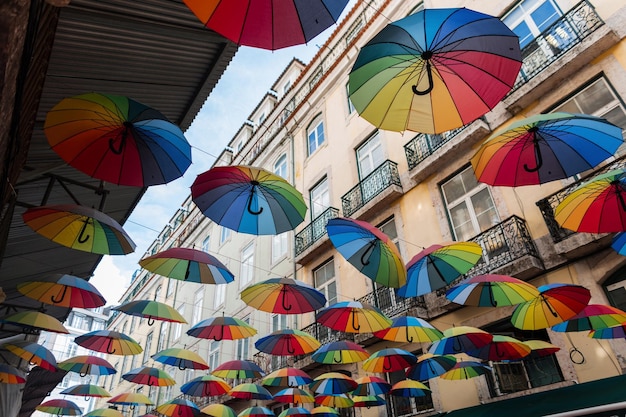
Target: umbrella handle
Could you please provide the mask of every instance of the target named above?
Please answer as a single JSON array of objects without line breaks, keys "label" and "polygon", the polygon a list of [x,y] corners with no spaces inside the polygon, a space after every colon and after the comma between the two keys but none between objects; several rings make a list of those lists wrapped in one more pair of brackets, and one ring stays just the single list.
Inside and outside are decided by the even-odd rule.
[{"label": "umbrella handle", "polygon": [[88,375],[88,372],[79,372],[79,376],[82,377],[84,377]]},{"label": "umbrella handle", "polygon": [[355,320],[356,316],[354,311],[351,312],[352,316],[352,328],[357,331],[360,330],[361,327],[359,323],[357,328],[356,322]]},{"label": "umbrella handle", "polygon": [[295,350],[292,345],[291,347],[290,339],[287,339],[287,351],[288,353],[293,355],[295,352]]},{"label": "umbrella handle", "polygon": [[524,170],[528,172],[536,172],[541,168],[543,164],[543,160],[541,150],[539,144],[539,139],[536,133],[538,129],[535,125],[528,130],[528,132],[534,134],[535,136],[533,140],[535,157],[536,159],[536,167],[531,168],[526,164],[523,165]]},{"label": "umbrella handle", "polygon": [[84,243],[88,241],[90,237],[90,235],[89,234],[85,234],[86,228],[89,222],[89,218],[86,217],[84,221],[82,222],[84,223],[76,240],[80,243]]},{"label": "umbrella handle", "polygon": [[[391,362],[389,357],[385,357],[383,361],[383,368],[385,371],[389,371],[392,369]],[[386,365],[389,364],[389,366]]]},{"label": "umbrella handle", "polygon": [[335,358],[335,354],[333,354],[333,362],[338,364],[341,363],[342,363],[342,351],[341,352],[340,350],[335,352],[339,352],[339,360],[338,362]]},{"label": "umbrella handle", "polygon": [[178,364],[178,368],[179,370],[184,371],[186,368],[186,366],[184,366],[184,363],[182,359],[179,359]]},{"label": "umbrella handle", "polygon": [[149,326],[152,326],[155,322],[155,318],[151,316],[148,316],[148,322],[147,322]]},{"label": "umbrella handle", "polygon": [[[374,239],[369,242],[369,244],[367,248],[362,254],[360,259],[361,263],[365,266],[369,265],[371,255],[376,244],[376,239]],[[367,260],[365,259],[367,254]]]},{"label": "umbrella handle", "polygon": [[542,294],[541,293],[542,300],[545,304],[552,315],[556,318],[558,318],[559,317],[550,304],[545,298],[546,297]]},{"label": "umbrella handle", "polygon": [[112,354],[116,352],[116,350],[115,348],[111,349],[112,345],[113,339],[109,339],[106,351],[108,354]]},{"label": "umbrella handle", "polygon": [[626,211],[626,203],[622,195],[622,189],[620,185],[620,181],[619,180],[615,180],[611,182],[611,185],[614,185],[616,190],[615,192],[623,210]]},{"label": "umbrella handle", "polygon": [[498,344],[496,343],[494,343],[495,352],[496,354],[499,358],[503,358],[505,356],[505,352],[500,352],[498,349]]},{"label": "umbrella handle", "polygon": [[117,155],[119,155],[123,152],[125,145],[129,128],[133,127],[131,122],[127,121],[123,122],[124,129],[121,135],[120,145],[116,149],[114,146],[114,138],[109,138],[109,148],[111,152]]},{"label": "umbrella handle", "polygon": [[494,296],[492,286],[490,285],[488,285],[489,291],[490,302],[493,307],[497,307],[497,301]]},{"label": "umbrella handle", "polygon": [[409,335],[409,330],[407,325],[405,328],[405,330],[407,342],[412,343],[414,339],[413,336]]},{"label": "umbrella handle", "polygon": [[463,351],[463,347],[461,342],[460,339],[454,337],[452,347],[454,352],[459,353]]},{"label": "umbrella handle", "polygon": [[68,287],[67,285],[64,285],[64,288],[62,294],[61,294],[59,299],[55,299],[55,295],[51,296],[51,301],[56,304],[62,302],[66,294]]},{"label": "umbrella handle", "polygon": [[425,90],[419,91],[416,85],[412,86],[412,90],[414,94],[422,96],[429,94],[433,90],[434,86],[432,71],[430,60],[432,56],[432,51],[426,51],[421,54],[422,58],[426,60],[426,69],[428,82],[428,86]]},{"label": "umbrella handle", "polygon": [[284,287],[281,289],[282,297],[282,306],[285,311],[288,311],[292,309],[292,304],[286,305],[286,286],[282,286]]},{"label": "umbrella handle", "polygon": [[224,334],[224,327],[222,324],[220,327],[220,337],[218,338],[216,337],[212,338],[216,341],[220,341],[223,340]]},{"label": "umbrella handle", "polygon": [[264,207],[260,207],[258,211],[253,211],[252,208],[252,198],[255,194],[256,186],[259,185],[258,181],[251,181],[252,185],[253,185],[250,191],[250,194],[248,198],[247,210],[250,214],[254,215],[258,215],[262,213]]}]

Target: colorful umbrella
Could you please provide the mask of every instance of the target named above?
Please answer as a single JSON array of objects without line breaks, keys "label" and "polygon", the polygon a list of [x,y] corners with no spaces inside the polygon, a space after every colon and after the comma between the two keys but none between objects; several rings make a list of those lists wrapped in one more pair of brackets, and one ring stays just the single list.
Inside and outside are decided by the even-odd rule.
[{"label": "colorful umbrella", "polygon": [[356,301],[348,301],[346,302],[339,302],[325,308],[317,313],[316,317],[316,321],[321,324],[332,329],[349,333],[370,333],[388,328],[392,322],[377,308],[369,304]]},{"label": "colorful umbrella", "polygon": [[104,353],[126,356],[127,355],[134,355],[142,352],[143,348],[133,339],[125,334],[116,331],[108,330],[97,330],[79,336],[74,339],[75,343],[88,349]]},{"label": "colorful umbrella", "polygon": [[478,349],[467,352],[468,355],[487,361],[503,361],[518,360],[528,356],[531,352],[531,347],[523,342],[512,337],[500,335],[493,335],[492,341],[488,344]]},{"label": "colorful umbrella", "polygon": [[402,349],[396,348],[386,348],[373,353],[363,364],[363,369],[369,372],[382,373],[403,370],[415,364],[417,360],[414,354]]},{"label": "colorful umbrella", "polygon": [[160,275],[175,279],[192,282],[207,284],[226,284],[234,280],[234,276],[223,263],[213,256],[205,252],[190,248],[177,247],[168,249],[145,258],[139,261],[139,265],[147,270]]},{"label": "colorful umbrella", "polygon": [[380,129],[396,131],[408,130],[426,133],[440,133],[466,125],[489,111],[512,89],[520,70],[522,58],[518,38],[499,18],[463,8],[425,9],[386,26],[361,48],[349,77],[349,98],[361,116]]},{"label": "colorful umbrella", "polygon": [[247,400],[272,400],[273,396],[267,389],[260,385],[252,383],[243,383],[233,387],[228,393],[231,397]]},{"label": "colorful umbrella", "polygon": [[244,321],[234,317],[223,317],[215,317],[203,320],[191,327],[186,333],[191,336],[204,339],[212,339],[216,341],[227,340],[234,340],[246,338],[253,336],[258,332],[252,327]]},{"label": "colorful umbrella", "polygon": [[504,275],[488,274],[474,276],[464,280],[446,291],[446,297],[457,304],[475,306],[498,307],[516,305],[531,300],[539,294],[536,287],[519,279]]},{"label": "colorful umbrella", "polygon": [[433,245],[423,250],[414,256],[406,266],[407,270],[407,284],[398,290],[397,294],[406,298],[424,295],[448,285],[475,266],[482,256],[482,249],[479,244],[472,242],[455,242],[442,245]]},{"label": "colorful umbrella", "polygon": [[282,314],[298,314],[315,311],[323,307],[327,301],[325,295],[310,285],[303,282],[287,278],[272,278],[248,287],[241,292],[241,299],[250,306],[259,310],[271,313]]},{"label": "colorful umbrella", "polygon": [[556,283],[538,287],[539,295],[532,300],[518,305],[513,312],[511,320],[512,324],[517,328],[525,330],[534,330],[547,328],[563,322],[573,317],[586,307],[591,297],[590,291],[584,287],[577,285]]},{"label": "colorful umbrella", "polygon": [[310,0],[306,2],[289,1],[281,2],[257,2],[248,0],[240,3],[235,7],[229,7],[229,3],[218,0],[205,1],[197,0],[184,0],[185,3],[205,26],[224,36],[237,44],[272,50],[308,43],[312,39],[337,21],[349,0],[330,1],[326,0]]},{"label": "colorful umbrella", "polygon": [[[309,385],[310,389],[317,394],[327,395],[344,394],[353,391],[358,385],[355,380],[344,374],[339,372],[329,372],[320,375],[314,379],[314,382]],[[330,404],[325,404],[317,403],[323,405],[328,405]]]},{"label": "colorful umbrella", "polygon": [[154,409],[159,413],[169,417],[196,417],[200,412],[199,407],[194,403],[186,399],[182,398],[175,398],[162,404],[158,406]]},{"label": "colorful umbrella", "polygon": [[463,380],[468,379],[482,375],[486,374],[491,371],[491,368],[481,363],[473,361],[458,361],[452,369],[441,375],[440,377],[447,380]]},{"label": "colorful umbrella", "polygon": [[78,405],[71,401],[62,399],[52,399],[47,401],[46,401],[35,407],[36,410],[46,413],[53,414],[60,416],[62,415],[79,416],[82,414],[82,409],[78,407]]},{"label": "colorful umbrella", "polygon": [[429,353],[441,355],[462,353],[472,351],[487,345],[492,341],[493,337],[490,333],[474,327],[468,326],[460,326],[447,329],[442,333],[444,337],[440,340],[433,343],[429,349]]},{"label": "colorful umbrella", "polygon": [[297,368],[286,367],[288,368],[282,368],[272,372],[262,379],[261,383],[266,386],[279,387],[293,387],[307,385],[314,381],[307,373]]},{"label": "colorful umbrella", "polygon": [[101,387],[97,385],[91,384],[80,384],[67,388],[59,393],[61,394],[78,396],[82,396],[86,398],[92,397],[96,398],[111,397],[111,395],[108,391]]},{"label": "colorful umbrella", "polygon": [[457,358],[452,355],[434,355],[430,353],[421,354],[417,359],[417,363],[406,370],[406,377],[413,380],[420,381],[425,381],[441,375],[451,369],[457,362]]},{"label": "colorful umbrella", "polygon": [[305,408],[301,407],[289,407],[281,412],[278,417],[301,417],[310,416],[311,412]]},{"label": "colorful umbrella", "polygon": [[127,97],[95,93],[88,93],[63,99],[48,112],[44,126],[44,131],[52,149],[71,166],[94,178],[116,184],[142,187],[167,183],[182,176],[191,163],[191,148],[179,127],[167,120],[165,116],[156,110]]},{"label": "colorful umbrella", "polygon": [[354,402],[345,394],[335,394],[333,395],[325,394],[315,396],[315,403],[323,406],[335,408],[349,408],[354,406]]},{"label": "colorful umbrella", "polygon": [[107,403],[123,405],[137,406],[138,405],[153,405],[153,402],[145,395],[140,393],[133,392],[129,393],[124,393],[114,396],[107,401]]},{"label": "colorful umbrella", "polygon": [[482,145],[471,160],[477,179],[481,182],[494,186],[514,186],[535,185],[570,177],[593,168],[603,161],[613,156],[619,147],[623,144],[622,129],[602,118],[581,114],[559,113],[536,115],[514,122],[510,125],[493,133]]},{"label": "colorful umbrella", "polygon": [[148,319],[148,324],[153,325],[156,320],[180,323],[187,323],[183,316],[175,309],[167,304],[152,300],[133,300],[111,309],[113,310],[117,310],[129,315]]},{"label": "colorful umbrella", "polygon": [[614,235],[612,242],[611,247],[618,253],[623,256],[626,256],[626,232],[621,232]]},{"label": "colorful umbrella", "polygon": [[380,284],[388,287],[397,288],[403,286],[406,282],[406,271],[398,249],[391,239],[377,228],[366,222],[347,218],[333,218],[328,220],[326,228],[330,240],[339,253],[351,264],[367,277]]},{"label": "colorful umbrella", "polygon": [[58,333],[68,334],[69,332],[58,319],[52,316],[38,311],[23,311],[7,316],[1,317],[0,322],[22,327],[28,329],[35,329]]},{"label": "colorful umbrella", "polygon": [[619,325],[612,327],[595,330],[590,331],[589,336],[596,339],[613,339],[626,338],[626,323],[624,323]]},{"label": "colorful umbrella", "polygon": [[26,341],[19,342],[6,343],[2,347],[22,359],[29,363],[33,363],[49,371],[57,371],[57,362],[52,352],[40,344]]},{"label": "colorful umbrella", "polygon": [[382,398],[375,395],[369,395],[365,396],[353,396],[352,399],[354,403],[352,407],[365,407],[369,408],[372,407],[385,405],[386,401]]},{"label": "colorful umbrella", "polygon": [[283,178],[260,168],[245,166],[217,166],[199,175],[191,186],[192,199],[204,215],[222,226],[243,233],[259,235],[274,235],[293,230],[299,224],[303,222],[307,210],[302,194]]},{"label": "colorful umbrella", "polygon": [[406,316],[400,316],[393,319],[389,328],[374,332],[375,336],[384,340],[399,342],[413,343],[426,342],[432,342],[443,338],[442,332],[437,329],[426,321],[418,317]]},{"label": "colorful umbrella", "polygon": [[175,385],[176,381],[165,371],[155,367],[145,366],[141,366],[130,371],[122,375],[122,378],[130,382],[143,385],[154,386],[166,386]]},{"label": "colorful umbrella", "polygon": [[292,387],[281,390],[274,395],[273,399],[278,402],[298,404],[310,403],[314,403],[314,396],[307,391],[303,389],[297,388]]},{"label": "colorful umbrella", "polygon": [[618,326],[626,322],[626,312],[608,305],[596,304],[589,304],[573,317],[552,327],[552,331],[562,332],[583,331],[596,330]]},{"label": "colorful umbrella", "polygon": [[259,351],[273,355],[286,356],[303,355],[316,351],[320,346],[320,342],[309,334],[300,330],[286,329],[275,331],[269,335],[262,337],[255,342],[255,346]]},{"label": "colorful umbrella", "polygon": [[53,205],[28,208],[22,215],[24,222],[32,229],[39,234],[58,244],[74,249],[97,254],[116,255],[124,255],[135,251],[135,244],[117,221],[100,211],[78,205],[65,204],[67,205]]},{"label": "colorful umbrella", "polygon": [[617,169],[597,176],[582,184],[567,195],[555,209],[554,214],[555,220],[564,228],[579,232],[598,233],[609,233],[626,231],[626,202],[623,194],[626,190],[626,169]]},{"label": "colorful umbrella", "polygon": [[66,360],[58,363],[58,368],[69,372],[79,373],[83,377],[89,374],[92,375],[109,375],[117,373],[117,371],[106,359],[91,355],[82,355],[69,358]]},{"label": "colorful umbrella", "polygon": [[345,364],[359,362],[369,358],[369,354],[362,346],[350,341],[335,341],[323,345],[310,357],[316,362],[326,364]]},{"label": "colorful umbrella", "polygon": [[215,396],[227,394],[232,388],[227,382],[218,377],[211,375],[205,375],[194,378],[180,387],[182,393],[190,396],[199,397]]},{"label": "colorful umbrella", "polygon": [[211,404],[200,410],[201,412],[209,416],[214,417],[236,417],[234,410],[230,407],[223,404]]},{"label": "colorful umbrella", "polygon": [[334,408],[325,406],[317,406],[319,407],[315,407],[311,410],[311,414],[315,416],[316,417],[335,417],[339,415],[339,411]]},{"label": "colorful umbrella", "polygon": [[255,407],[250,407],[243,410],[238,414],[238,417],[275,417],[273,411],[266,407],[254,406]]},{"label": "colorful umbrella", "polygon": [[551,355],[555,353],[560,350],[560,348],[548,342],[541,340],[528,340],[523,342],[529,347],[530,347],[531,351],[527,358],[537,358]]},{"label": "colorful umbrella", "polygon": [[353,395],[364,396],[379,395],[383,395],[389,392],[391,388],[391,384],[385,380],[379,377],[373,376],[364,376],[355,380],[358,384],[356,388],[352,392]]},{"label": "colorful umbrella", "polygon": [[186,349],[176,348],[169,348],[156,353],[152,357],[155,361],[169,365],[178,367],[181,370],[189,369],[200,370],[205,370],[209,369],[209,366],[201,356],[194,352]]},{"label": "colorful umbrella", "polygon": [[43,303],[50,304],[62,307],[77,308],[95,308],[105,305],[106,301],[100,292],[91,284],[85,279],[65,274],[53,274],[45,281],[30,281],[21,283],[16,286],[17,290],[25,296]]},{"label": "colorful umbrella", "polygon": [[6,364],[0,363],[0,384],[19,384],[26,383],[26,379],[24,374],[18,369],[13,367]]},{"label": "colorful umbrella", "polygon": [[408,379],[406,380],[402,380],[394,384],[391,389],[389,393],[394,396],[403,397],[421,397],[426,395],[425,391],[431,391],[428,387],[422,383],[415,380]]},{"label": "colorful umbrella", "polygon": [[213,375],[222,378],[238,379],[255,378],[260,378],[266,375],[259,366],[253,362],[246,360],[233,360],[225,362],[214,369],[211,373]]},{"label": "colorful umbrella", "polygon": [[83,415],[85,416],[82,417],[125,417],[123,413],[115,409],[111,408],[101,408],[99,409],[95,409]]}]

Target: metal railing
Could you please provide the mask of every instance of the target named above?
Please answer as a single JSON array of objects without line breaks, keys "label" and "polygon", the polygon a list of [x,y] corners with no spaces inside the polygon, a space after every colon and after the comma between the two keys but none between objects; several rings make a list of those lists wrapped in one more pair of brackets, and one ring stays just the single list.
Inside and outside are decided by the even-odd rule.
[{"label": "metal railing", "polygon": [[386,160],[381,165],[368,175],[349,191],[341,197],[343,216],[349,217],[377,196],[386,189],[393,185],[401,187],[401,183],[397,165],[394,161]]},{"label": "metal railing", "polygon": [[423,297],[418,297],[404,298],[396,295],[394,289],[380,286],[363,297],[359,298],[357,301],[373,305],[383,312],[386,316],[391,318],[397,316],[405,314],[410,308],[417,307],[427,308],[426,307]]},{"label": "metal railing", "polygon": [[315,338],[323,345],[332,342],[344,340],[354,341],[354,335],[350,333],[347,333],[334,330],[315,322],[299,330],[309,334]]},{"label": "metal railing", "polygon": [[469,124],[456,129],[439,134],[428,134],[420,133],[404,145],[405,153],[407,160],[409,170],[413,169],[445,144],[455,137],[469,125]]},{"label": "metal railing", "polygon": [[327,234],[326,229],[326,225],[329,219],[339,217],[339,209],[330,206],[301,231],[295,235],[295,255],[297,256],[304,252],[308,248],[321,238]]}]

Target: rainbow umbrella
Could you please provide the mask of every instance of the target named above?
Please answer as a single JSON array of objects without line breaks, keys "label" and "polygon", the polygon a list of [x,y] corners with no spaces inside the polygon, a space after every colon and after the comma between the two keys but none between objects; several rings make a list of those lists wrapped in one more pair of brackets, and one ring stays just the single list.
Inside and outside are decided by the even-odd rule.
[{"label": "rainbow umbrella", "polygon": [[393,319],[389,328],[374,332],[375,336],[384,340],[399,342],[413,343],[424,342],[433,342],[442,338],[442,332],[437,329],[429,323],[421,318],[409,316],[400,316]]},{"label": "rainbow umbrella", "polygon": [[303,222],[307,208],[301,193],[284,179],[277,175],[260,168],[245,166],[217,166],[199,175],[191,186],[192,199],[204,215],[224,227],[243,233],[258,235],[274,235],[293,230],[298,225]]},{"label": "rainbow umbrella", "polygon": [[406,377],[413,380],[420,381],[425,381],[441,375],[451,369],[457,363],[457,358],[452,355],[434,355],[430,353],[420,355],[417,359],[417,363],[406,370]]},{"label": "rainbow umbrella", "polygon": [[35,407],[36,410],[46,413],[53,414],[60,416],[62,415],[79,416],[82,414],[82,409],[78,407],[78,405],[71,401],[63,399],[52,399],[47,401],[46,401]]},{"label": "rainbow umbrella", "polygon": [[255,407],[250,407],[243,410],[238,414],[238,417],[275,417],[273,411],[266,407],[258,406],[253,406]]},{"label": "rainbow umbrella", "polygon": [[272,372],[263,378],[261,382],[264,386],[281,387],[293,387],[307,385],[314,381],[307,373],[297,368],[288,367],[286,368],[282,368]]},{"label": "rainbow umbrella", "polygon": [[315,403],[323,406],[335,408],[349,408],[354,406],[353,400],[349,398],[346,394],[336,394],[332,395],[328,394],[324,394],[315,396]]},{"label": "rainbow umbrella", "polygon": [[210,404],[199,411],[205,414],[212,417],[236,417],[234,410],[230,407],[223,404]]},{"label": "rainbow umbrella", "polygon": [[13,367],[6,364],[0,363],[0,384],[19,384],[26,383],[26,379],[24,374],[18,369]]},{"label": "rainbow umbrella", "polygon": [[393,322],[388,318],[377,308],[369,304],[356,301],[347,301],[345,302],[339,302],[325,308],[317,313],[316,317],[316,321],[321,324],[332,329],[349,333],[370,333],[388,328]]},{"label": "rainbow umbrella", "polygon": [[519,279],[504,275],[489,274],[474,276],[464,280],[446,291],[446,297],[457,304],[475,306],[487,306],[496,307],[516,305],[531,300],[539,294],[536,287]]},{"label": "rainbow umbrella", "polygon": [[152,355],[153,359],[158,362],[177,367],[181,370],[190,369],[205,370],[209,369],[209,366],[201,356],[194,352],[186,349],[174,348],[169,348]]},{"label": "rainbow umbrella", "polygon": [[560,348],[548,342],[541,340],[528,340],[523,342],[529,347],[530,347],[531,351],[527,358],[537,358],[551,355],[555,353],[560,350]]},{"label": "rainbow umbrella", "polygon": [[205,252],[190,248],[177,247],[171,248],[147,257],[140,260],[138,264],[147,270],[160,275],[175,279],[192,282],[207,284],[226,284],[234,280],[234,276],[223,263],[213,256]]},{"label": "rainbow umbrella", "polygon": [[538,287],[539,295],[533,299],[518,305],[513,312],[511,320],[512,324],[517,328],[524,330],[534,330],[548,328],[572,318],[586,307],[591,297],[590,291],[584,287],[577,285],[556,283]]},{"label": "rainbow umbrella", "polygon": [[22,359],[29,363],[33,363],[49,371],[57,371],[57,362],[52,352],[40,344],[26,341],[19,342],[6,343],[2,347]]},{"label": "rainbow umbrella", "polygon": [[622,232],[615,234],[614,238],[613,236],[611,247],[618,253],[623,256],[626,256],[626,234],[625,232]]},{"label": "rainbow umbrella", "polygon": [[363,396],[378,395],[383,395],[389,392],[391,388],[391,384],[385,380],[379,377],[373,376],[364,376],[355,380],[358,385],[352,392],[353,395]]},{"label": "rainbow umbrella", "polygon": [[122,375],[122,378],[130,382],[143,385],[154,386],[166,386],[175,385],[176,381],[165,371],[155,367],[145,366],[141,366],[130,371]]},{"label": "rainbow umbrella", "polygon": [[363,369],[369,372],[382,373],[403,370],[415,364],[417,360],[414,354],[402,349],[396,348],[386,348],[373,353],[363,364]]},{"label": "rainbow umbrella", "polygon": [[241,299],[248,305],[259,310],[271,313],[282,314],[298,314],[315,311],[323,307],[327,301],[325,295],[310,285],[303,282],[287,278],[272,278],[250,286],[241,292]]},{"label": "rainbow umbrella", "polygon": [[425,391],[430,391],[430,389],[424,384],[418,381],[410,379],[405,379],[407,380],[402,380],[394,384],[389,392],[390,395],[401,397],[421,397],[426,395]]},{"label": "rainbow umbrella", "polygon": [[175,309],[167,304],[152,300],[133,300],[111,309],[116,310],[132,316],[147,318],[149,325],[154,325],[155,320],[179,323],[187,323],[183,316]]},{"label": "rainbow umbrella", "polygon": [[83,415],[85,416],[82,417],[125,417],[123,413],[115,409],[111,408],[101,408],[99,409],[95,409]]},{"label": "rainbow umbrella", "polygon": [[222,378],[238,379],[255,378],[261,378],[266,375],[259,366],[253,362],[246,360],[233,360],[222,363],[211,372],[212,375]]},{"label": "rainbow umbrella", "polygon": [[[315,381],[309,384],[310,389],[317,394],[327,395],[344,394],[353,391],[358,385],[356,381],[350,377],[340,372],[329,372],[320,375],[313,380]],[[329,404],[320,404],[324,406]]]},{"label": "rainbow umbrella", "polygon": [[84,396],[87,400],[91,397],[97,398],[110,397],[112,396],[108,391],[101,387],[97,385],[91,384],[80,384],[68,388],[60,392],[61,394],[79,396]]},{"label": "rainbow umbrella", "polygon": [[346,218],[333,218],[328,220],[326,228],[330,240],[339,253],[351,264],[367,277],[380,284],[388,287],[397,288],[405,285],[407,274],[399,250],[389,237],[368,222]]},{"label": "rainbow umbrella", "polygon": [[0,322],[9,324],[31,330],[35,329],[58,333],[68,334],[69,332],[58,319],[52,316],[38,311],[23,311],[7,316],[1,317]]},{"label": "rainbow umbrella", "polygon": [[107,401],[107,403],[123,405],[137,406],[138,405],[153,405],[153,402],[146,395],[139,393],[133,392],[128,393],[124,393],[114,396]]},{"label": "rainbow umbrella", "polygon": [[374,395],[360,396],[356,395],[352,397],[353,403],[354,401],[353,407],[365,407],[369,408],[372,407],[385,405],[386,401],[378,396]]},{"label": "rainbow umbrella", "polygon": [[461,380],[470,379],[491,372],[491,368],[481,363],[473,361],[458,361],[452,369],[441,375],[440,377],[447,380]]},{"label": "rainbow umbrella", "polygon": [[335,417],[339,415],[339,411],[334,408],[325,406],[316,406],[318,407],[314,407],[311,411],[311,414],[317,417]]},{"label": "rainbow umbrella", "polygon": [[561,227],[578,232],[599,233],[609,233],[626,231],[626,202],[623,194],[626,190],[626,169],[617,169],[597,176],[584,183],[569,193],[555,209],[554,214],[555,219]]},{"label": "rainbow umbrella", "polygon": [[199,407],[194,403],[186,399],[182,398],[175,398],[156,407],[155,410],[159,413],[169,417],[196,417],[200,412]]},{"label": "rainbow umbrella", "polygon": [[272,394],[268,390],[262,386],[254,383],[242,383],[233,387],[228,393],[231,397],[247,400],[272,400],[273,398]]},{"label": "rainbow umbrella", "polygon": [[298,404],[310,403],[314,403],[314,396],[307,391],[303,389],[291,387],[279,391],[274,395],[273,399],[278,402]]},{"label": "rainbow umbrella", "polygon": [[300,330],[286,329],[275,331],[269,335],[262,337],[255,342],[255,346],[259,351],[273,355],[286,356],[303,355],[316,351],[320,346],[320,342],[309,334]]},{"label": "rainbow umbrella", "polygon": [[493,335],[492,341],[488,344],[478,349],[467,352],[468,355],[487,361],[506,361],[523,359],[531,353],[531,347],[523,342],[512,337],[500,335]]},{"label": "rainbow umbrella", "polygon": [[229,317],[223,316],[221,317],[215,317],[203,320],[191,327],[186,333],[191,336],[204,339],[212,339],[216,341],[227,340],[234,340],[246,338],[253,336],[258,332],[252,327],[244,321],[234,317]]},{"label": "rainbow umbrella", "polygon": [[471,160],[477,179],[481,182],[494,186],[512,186],[537,185],[556,180],[564,179],[591,169],[615,154],[618,148],[623,144],[622,129],[602,118],[583,114],[561,113],[537,114],[514,122],[508,126],[493,133],[480,147]]},{"label": "rainbow umbrella", "polygon": [[70,372],[78,373],[83,377],[89,374],[94,375],[109,375],[117,373],[117,370],[106,360],[97,356],[87,355],[81,355],[69,358],[66,360],[58,363],[58,368]]},{"label": "rainbow umbrella", "polygon": [[65,204],[67,205],[54,205],[28,208],[22,215],[24,222],[32,229],[39,234],[58,244],[77,250],[104,255],[124,255],[135,251],[135,244],[117,221],[100,211],[90,208],[77,205]]},{"label": "rainbow umbrella", "polygon": [[613,339],[626,338],[626,323],[624,323],[619,325],[612,327],[595,330],[590,330],[589,336],[596,339]]},{"label": "rainbow umbrella", "polygon": [[433,343],[429,349],[429,353],[441,355],[451,354],[455,354],[472,351],[487,345],[492,341],[493,337],[490,333],[474,327],[468,326],[460,326],[447,329],[443,332],[443,338]]},{"label": "rainbow umbrella", "polygon": [[55,274],[48,277],[46,281],[33,281],[23,282],[17,285],[17,290],[25,296],[44,303],[62,307],[77,308],[95,308],[105,305],[106,301],[100,292],[91,284],[85,279],[66,274]]},{"label": "rainbow umbrella", "polygon": [[94,178],[116,184],[141,187],[167,183],[182,176],[191,163],[191,148],[180,128],[158,111],[127,97],[96,93],[89,93],[63,99],[47,113],[44,130],[50,146],[68,164]]},{"label": "rainbow umbrella", "polygon": [[596,330],[618,326],[626,322],[626,312],[612,306],[599,304],[589,304],[573,317],[552,327],[552,331],[562,332],[583,331]]},{"label": "rainbow umbrella", "polygon": [[104,353],[126,356],[127,355],[134,355],[142,352],[143,348],[133,339],[125,334],[116,331],[108,330],[97,330],[79,336],[74,339],[75,343],[88,349]]},{"label": "rainbow umbrella", "polygon": [[448,285],[475,266],[482,256],[482,249],[479,244],[472,242],[452,242],[454,243],[432,245],[415,255],[406,266],[407,270],[407,283],[397,291],[398,295],[406,298],[424,295]]},{"label": "rainbow umbrella", "polygon": [[316,362],[326,364],[346,364],[359,362],[369,358],[370,354],[361,346],[351,341],[334,341],[320,346],[311,357]]},{"label": "rainbow umbrella", "polygon": [[360,115],[378,128],[393,131],[414,131],[426,133],[440,133],[463,126],[482,116],[500,102],[513,86],[520,70],[522,61],[518,37],[499,18],[464,8],[424,9],[386,26],[361,48],[349,77],[349,98]]},{"label": "rainbow umbrella", "polygon": [[[281,412],[278,417],[299,417],[310,416],[311,412],[307,409],[302,407],[289,407]],[[313,399],[312,395],[310,399]]]},{"label": "rainbow umbrella", "polygon": [[232,388],[227,382],[218,377],[211,375],[205,375],[194,378],[180,387],[182,393],[190,396],[199,397],[215,396],[227,394]]}]

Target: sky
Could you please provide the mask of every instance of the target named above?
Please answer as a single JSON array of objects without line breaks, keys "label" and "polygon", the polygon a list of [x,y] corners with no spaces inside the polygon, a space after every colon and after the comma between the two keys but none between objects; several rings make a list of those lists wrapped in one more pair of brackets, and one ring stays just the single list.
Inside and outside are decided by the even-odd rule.
[{"label": "sky", "polygon": [[[190,193],[190,187],[197,175],[209,169],[291,60],[295,57],[308,63],[337,26],[333,25],[315,38],[307,45],[295,46],[274,51],[241,46],[185,135],[192,147],[192,164],[183,176],[167,184],[150,187],[146,192],[123,227],[137,245],[135,252],[124,256],[104,256],[90,281],[100,291],[107,301],[107,305],[117,305],[121,296],[130,283],[133,273],[139,268],[138,261],[142,258],[146,251]],[[357,0],[351,0],[341,16],[343,18]]]}]

